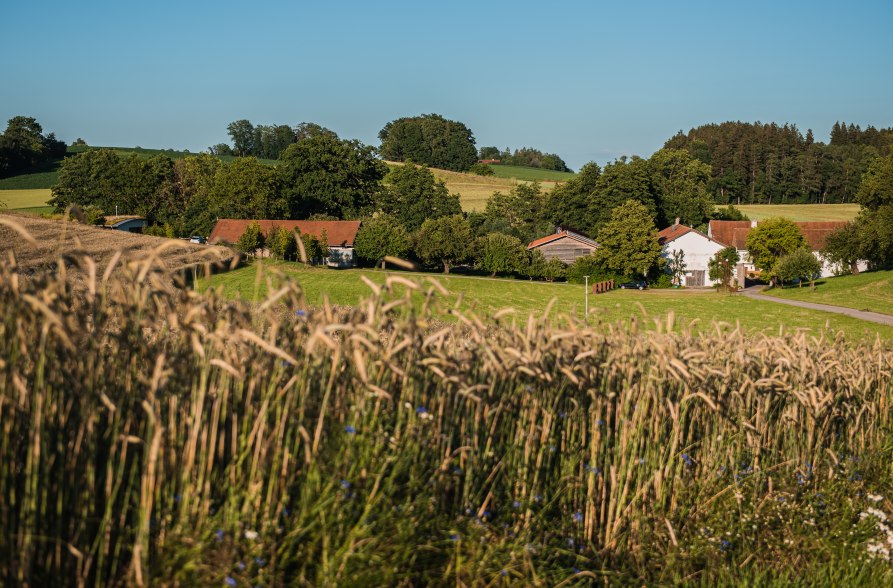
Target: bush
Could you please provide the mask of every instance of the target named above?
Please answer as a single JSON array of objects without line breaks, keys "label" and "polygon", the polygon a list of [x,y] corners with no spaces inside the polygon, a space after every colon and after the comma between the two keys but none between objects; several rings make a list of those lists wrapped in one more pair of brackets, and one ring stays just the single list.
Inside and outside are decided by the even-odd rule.
[{"label": "bush", "polygon": [[674,284],[673,276],[666,273],[662,273],[649,285],[653,288],[660,289],[672,288]]},{"label": "bush", "polygon": [[611,280],[621,280],[623,277],[607,269],[598,261],[594,255],[591,254],[586,256],[576,259],[573,264],[567,267],[566,276],[569,282],[581,284],[585,282],[585,276],[589,275],[589,283]]},{"label": "bush", "polygon": [[265,239],[262,230],[257,222],[252,222],[246,229],[244,233],[240,236],[236,245],[238,250],[249,255],[255,255],[257,251],[263,248],[265,243]]},{"label": "bush", "polygon": [[477,266],[494,276],[498,273],[507,274],[522,271],[527,261],[526,248],[518,238],[498,233],[491,233],[478,239],[475,244],[475,254]]},{"label": "bush", "polygon": [[476,163],[469,168],[469,173],[481,176],[491,176],[496,175],[494,171],[488,164],[480,163]]},{"label": "bush", "polygon": [[296,259],[297,248],[295,234],[284,227],[280,226],[273,229],[267,239],[267,245],[271,254],[274,258],[286,260],[287,259]]}]

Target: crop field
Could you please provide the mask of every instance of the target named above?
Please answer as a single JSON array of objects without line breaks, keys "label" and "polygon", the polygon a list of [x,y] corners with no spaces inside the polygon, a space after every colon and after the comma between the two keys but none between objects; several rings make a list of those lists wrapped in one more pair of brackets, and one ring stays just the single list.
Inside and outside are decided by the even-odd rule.
[{"label": "crop field", "polygon": [[[530,313],[539,314],[554,299],[553,313],[567,313],[582,319],[585,306],[584,286],[564,283],[549,283],[436,274],[424,276],[402,272],[394,273],[372,270],[334,270],[322,268],[307,268],[292,262],[263,262],[214,276],[207,285],[221,287],[224,297],[257,300],[268,294],[267,278],[271,278],[274,288],[279,284],[278,274],[296,281],[302,289],[309,305],[322,306],[325,299],[336,305],[353,306],[370,291],[362,277],[381,285],[390,274],[418,280],[423,285],[429,277],[434,279],[452,293],[446,298],[462,311],[489,314],[504,308],[515,308],[519,320],[525,320]],[[647,328],[655,328],[656,322],[664,325],[670,312],[677,329],[689,325],[694,332],[713,332],[713,321],[722,321],[730,329],[738,323],[745,332],[777,333],[781,330],[789,331],[804,330],[812,334],[841,331],[851,338],[860,338],[893,340],[893,328],[835,314],[790,307],[743,297],[720,294],[712,290],[668,290],[620,291],[589,296],[591,321],[607,324],[635,321]]]},{"label": "crop field", "polygon": [[20,209],[28,209],[40,207],[45,207],[52,195],[50,189],[19,189],[15,190],[9,189],[0,189],[0,206],[5,205],[6,208],[11,210]]},{"label": "crop field", "polygon": [[[377,274],[377,289],[350,308],[309,307],[296,283],[275,284],[269,298],[251,302],[176,288],[165,280],[161,250],[139,262],[86,275],[86,288],[73,288],[70,270],[34,273],[0,257],[0,536],[0,585],[422,586],[791,585],[887,586],[893,582],[887,550],[893,539],[887,520],[893,513],[890,448],[893,443],[893,350],[881,343],[812,333],[756,334],[734,329],[721,332],[598,324],[548,317],[512,319],[453,310],[457,301],[429,280],[408,286],[404,276]],[[71,251],[74,266],[92,268],[96,262]]]},{"label": "crop field", "polygon": [[865,272],[858,275],[852,275],[817,279],[815,291],[811,290],[808,286],[766,290],[765,294],[788,299],[847,307],[859,310],[866,310],[893,315],[893,271],[880,271],[876,272]]},{"label": "crop field", "polygon": [[850,221],[858,214],[860,208],[858,204],[791,204],[789,205],[742,205],[737,207],[752,220],[761,220],[767,218],[780,216],[788,218],[794,221]]},{"label": "crop field", "polygon": [[[459,194],[462,207],[466,212],[483,211],[487,202],[494,192],[498,191],[508,193],[521,182],[512,178],[504,178],[492,176],[480,176],[476,175],[437,169],[431,169],[432,173],[438,178],[444,181],[450,193]],[[541,188],[545,191],[549,191],[561,182],[553,181],[539,181]]]}]

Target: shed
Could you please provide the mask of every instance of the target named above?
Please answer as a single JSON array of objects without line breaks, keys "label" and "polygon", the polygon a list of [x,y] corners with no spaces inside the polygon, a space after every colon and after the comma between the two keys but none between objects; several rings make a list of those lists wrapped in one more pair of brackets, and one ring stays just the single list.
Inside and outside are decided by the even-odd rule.
[{"label": "shed", "polygon": [[571,264],[577,259],[591,254],[599,246],[596,242],[578,233],[568,230],[560,230],[556,233],[532,241],[527,248],[529,250],[540,249],[546,259],[556,258],[566,264]]},{"label": "shed", "polygon": [[148,222],[146,218],[132,215],[120,215],[116,216],[109,216],[105,217],[104,227],[106,228],[136,233],[142,233],[144,229],[148,226]]}]

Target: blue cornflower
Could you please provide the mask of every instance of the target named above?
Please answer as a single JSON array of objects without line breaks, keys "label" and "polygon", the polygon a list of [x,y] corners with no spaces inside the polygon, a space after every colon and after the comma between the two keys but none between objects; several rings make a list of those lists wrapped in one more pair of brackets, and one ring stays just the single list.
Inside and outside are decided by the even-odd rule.
[{"label": "blue cornflower", "polygon": [[295,314],[298,316],[305,316],[306,314],[306,312],[304,310],[298,309]]},{"label": "blue cornflower", "polygon": [[356,433],[356,429],[352,426],[351,425],[347,425],[345,428],[346,432],[349,434],[354,434]]},{"label": "blue cornflower", "polygon": [[732,548],[732,543],[727,540],[723,539],[720,543],[720,550],[723,551],[727,551]]},{"label": "blue cornflower", "polygon": [[583,521],[583,517],[582,512],[578,511],[572,515],[573,520],[578,523]]},{"label": "blue cornflower", "polygon": [[492,518],[492,512],[488,510],[485,510],[483,513],[483,518]]},{"label": "blue cornflower", "polygon": [[425,414],[428,412],[427,408],[423,406],[420,406],[416,408],[416,413],[419,414]]},{"label": "blue cornflower", "polygon": [[521,504],[519,501],[513,501],[512,505],[514,509],[520,508]]},{"label": "blue cornflower", "polygon": [[454,466],[452,469],[452,473],[457,474],[462,474],[462,468],[458,466]]},{"label": "blue cornflower", "polygon": [[562,419],[566,419],[567,417],[567,413],[563,411],[559,413],[559,417]]},{"label": "blue cornflower", "polygon": [[244,562],[240,561],[236,564],[237,569],[238,569],[241,571],[245,570],[246,566]]},{"label": "blue cornflower", "polygon": [[582,571],[578,568],[573,566],[572,571],[574,574],[578,574]]},{"label": "blue cornflower", "polygon": [[233,587],[237,586],[237,581],[233,578],[229,576],[228,575],[225,579],[225,584],[229,586]]},{"label": "blue cornflower", "polygon": [[534,498],[536,502],[541,502],[543,499],[542,495],[537,494]]},{"label": "blue cornflower", "polygon": [[504,569],[500,572],[501,577],[502,576],[506,576],[508,575],[508,571]]},{"label": "blue cornflower", "polygon": [[453,534],[449,536],[450,541],[458,541],[460,538],[461,537],[457,534]]},{"label": "blue cornflower", "polygon": [[349,489],[351,486],[350,482],[344,479],[343,478],[340,482],[341,487],[345,489]]},{"label": "blue cornflower", "polygon": [[215,534],[216,540],[218,541],[222,541],[224,537],[224,532],[222,529],[218,529]]},{"label": "blue cornflower", "polygon": [[255,563],[258,567],[262,568],[266,565],[266,561],[263,558],[259,557],[255,557],[254,561]]},{"label": "blue cornflower", "polygon": [[687,466],[693,466],[694,463],[692,459],[688,454],[684,453],[681,456],[682,460],[684,461]]},{"label": "blue cornflower", "polygon": [[598,419],[596,422],[597,426],[605,426],[607,422],[602,419]]}]

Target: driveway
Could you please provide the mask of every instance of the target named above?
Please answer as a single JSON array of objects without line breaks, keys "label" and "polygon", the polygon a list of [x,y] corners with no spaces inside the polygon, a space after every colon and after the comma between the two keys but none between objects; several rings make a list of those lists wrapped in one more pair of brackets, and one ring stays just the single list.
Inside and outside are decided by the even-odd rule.
[{"label": "driveway", "polygon": [[741,294],[747,297],[755,299],[789,305],[808,309],[817,310],[839,314],[875,323],[893,326],[893,316],[869,311],[865,311],[844,307],[785,299],[772,296],[768,296],[761,293],[764,286],[752,286],[741,291]]}]

